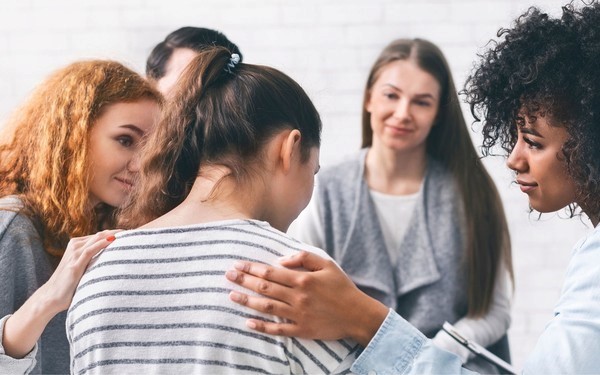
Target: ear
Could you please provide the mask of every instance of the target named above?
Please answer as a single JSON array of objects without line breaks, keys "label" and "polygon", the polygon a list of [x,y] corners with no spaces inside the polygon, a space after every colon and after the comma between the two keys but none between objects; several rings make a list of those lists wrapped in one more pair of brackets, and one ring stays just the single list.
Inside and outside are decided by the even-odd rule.
[{"label": "ear", "polygon": [[367,93],[367,94],[365,97],[364,104],[364,108],[366,112],[370,113],[372,112],[371,103],[371,99],[372,93],[370,89]]},{"label": "ear", "polygon": [[283,171],[286,174],[291,170],[293,161],[294,158],[299,157],[301,150],[301,135],[300,130],[294,129],[285,136],[281,146],[280,158],[282,163]]}]

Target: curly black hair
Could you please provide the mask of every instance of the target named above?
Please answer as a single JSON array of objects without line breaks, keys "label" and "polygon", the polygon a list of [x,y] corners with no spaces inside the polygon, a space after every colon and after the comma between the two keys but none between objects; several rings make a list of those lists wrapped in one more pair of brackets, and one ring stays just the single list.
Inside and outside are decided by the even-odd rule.
[{"label": "curly black hair", "polygon": [[539,9],[532,7],[515,21],[511,28],[500,29],[497,34],[501,41],[491,41],[491,48],[480,56],[480,61],[467,80],[463,93],[477,122],[481,122],[483,134],[483,155],[490,155],[496,145],[509,154],[517,140],[517,126],[523,126],[525,119],[533,121],[536,116],[545,117],[552,126],[563,126],[567,131],[569,136],[562,149],[569,174],[575,182],[577,190],[577,201],[589,216],[598,217],[600,210],[600,5],[594,1],[578,8],[571,3],[563,7],[561,18],[553,18]]}]

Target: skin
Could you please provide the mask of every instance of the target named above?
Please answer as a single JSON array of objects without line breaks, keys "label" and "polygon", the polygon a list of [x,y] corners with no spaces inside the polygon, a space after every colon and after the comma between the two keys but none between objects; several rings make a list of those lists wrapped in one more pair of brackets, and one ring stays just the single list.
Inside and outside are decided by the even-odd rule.
[{"label": "skin", "polygon": [[524,193],[528,195],[531,207],[540,212],[554,212],[576,201],[575,185],[568,175],[561,149],[563,145],[568,138],[568,134],[564,128],[549,125],[547,118],[538,116],[534,123],[526,122],[523,127],[518,127],[518,139],[507,161],[507,166],[516,173],[516,182]]},{"label": "skin", "polygon": [[366,158],[366,181],[371,189],[388,195],[406,195],[416,193],[420,187],[426,171],[426,140],[435,122],[439,107],[440,85],[434,77],[417,66],[413,60],[397,60],[386,65],[379,70],[378,77],[369,90],[369,96],[365,104],[365,109],[370,115],[370,121],[373,132],[373,141]]},{"label": "skin", "polygon": [[[247,326],[258,331],[276,335],[297,336],[315,339],[351,338],[366,347],[377,331],[388,313],[387,308],[358,290],[337,266],[331,262],[309,253],[301,253],[292,259],[282,260],[281,265],[290,268],[303,267],[312,272],[302,272],[289,269],[280,269],[249,262],[241,262],[225,274],[227,279],[269,298],[251,296],[236,292],[230,292],[230,300],[259,311],[266,311],[289,320],[289,323],[271,323],[255,320],[247,320]],[[571,203],[576,203],[585,208],[583,202],[577,202],[574,180],[567,174],[562,147],[569,134],[564,128],[551,126],[546,118],[538,116],[537,121],[518,129],[519,137],[507,161],[507,166],[516,172],[517,182],[528,196],[531,207],[541,212],[550,212],[558,210]],[[587,213],[595,227],[600,220],[597,216]]]},{"label": "skin", "polygon": [[166,97],[169,96],[174,86],[176,85],[177,81],[185,69],[189,64],[198,54],[198,53],[191,49],[187,48],[175,48],[166,64],[165,75],[156,81],[156,89]]},{"label": "skin", "polygon": [[[158,105],[149,99],[131,103],[115,103],[105,108],[104,112],[98,119],[90,131],[90,187],[89,204],[93,206],[103,202],[116,208],[125,202],[131,187],[131,183],[139,169],[136,155],[144,135],[152,130],[159,111]],[[31,351],[52,318],[69,307],[76,288],[91,259],[98,254],[115,239],[114,235],[120,230],[106,230],[93,235],[74,238],[70,240],[57,268],[48,281],[44,284],[6,321],[2,343],[6,354],[14,358],[23,358]]]},{"label": "skin", "polygon": [[139,163],[135,156],[139,151],[144,138],[152,128],[160,112],[158,105],[153,100],[142,100],[137,102],[125,103],[116,103],[108,106],[96,121],[90,132],[90,203],[95,206],[101,201],[113,207],[120,207],[128,196],[133,186],[134,177],[139,172]]},{"label": "skin", "polygon": [[164,215],[143,226],[142,228],[158,228],[188,225],[231,219],[255,219],[269,222],[276,229],[285,232],[290,224],[309,201],[313,190],[314,175],[319,169],[318,157],[319,153],[318,148],[312,148],[308,162],[302,160],[300,150],[301,136],[299,130],[285,130],[276,135],[267,143],[261,168],[265,173],[258,176],[253,176],[242,184],[237,184],[234,179],[226,177],[230,172],[226,167],[219,165],[206,165],[202,167],[188,195],[181,204]]},{"label": "skin", "polygon": [[[288,320],[288,323],[270,323],[260,320],[248,319],[247,327],[269,334],[312,339],[332,340],[346,338],[351,338],[365,347],[378,330],[389,312],[389,308],[360,291],[343,271],[335,263],[308,252],[301,252],[294,257],[282,260],[280,264],[291,269],[277,268],[263,264],[247,262],[238,262],[225,275],[227,279],[269,298],[262,298],[236,292],[230,292],[230,299],[237,303],[265,313],[272,314]],[[302,268],[307,271],[295,271],[296,268]]]}]

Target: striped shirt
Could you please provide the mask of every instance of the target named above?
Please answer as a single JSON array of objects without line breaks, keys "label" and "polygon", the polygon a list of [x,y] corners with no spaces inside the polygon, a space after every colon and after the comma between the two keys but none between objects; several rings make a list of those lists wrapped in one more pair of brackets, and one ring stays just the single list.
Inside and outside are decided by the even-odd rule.
[{"label": "striped shirt", "polygon": [[324,257],[328,257],[323,251],[298,242],[264,222],[253,220],[230,220],[199,225],[154,229],[142,229],[120,232],[115,241],[93,260],[80,282],[68,312],[66,327],[71,349],[71,374],[92,373],[266,373],[273,374],[296,373],[329,373],[348,372],[357,351],[356,343],[348,341],[318,341],[265,335],[248,329],[245,325],[247,317],[280,322],[278,317],[257,312],[231,302],[228,297],[229,290],[242,290],[223,276],[236,260],[244,260],[276,265],[279,257],[293,254],[301,250],[313,251]]}]

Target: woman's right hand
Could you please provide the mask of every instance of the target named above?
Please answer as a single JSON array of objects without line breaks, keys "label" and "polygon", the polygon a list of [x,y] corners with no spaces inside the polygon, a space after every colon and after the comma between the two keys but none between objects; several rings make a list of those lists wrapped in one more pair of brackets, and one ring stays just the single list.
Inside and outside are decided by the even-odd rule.
[{"label": "woman's right hand", "polygon": [[21,358],[28,354],[33,348],[51,319],[60,312],[66,310],[69,306],[77,286],[91,259],[111,243],[115,239],[114,235],[120,230],[106,230],[96,234],[82,237],[77,237],[70,240],[58,266],[48,281],[44,284],[11,316],[5,322],[2,344],[7,355],[14,358]]},{"label": "woman's right hand", "polygon": [[105,230],[95,234],[81,237],[75,237],[70,240],[57,268],[48,281],[39,290],[44,296],[48,307],[57,313],[66,310],[70,304],[76,288],[83,274],[92,258],[98,254],[114,240],[116,236],[113,236],[121,230]]},{"label": "woman's right hand", "polygon": [[368,344],[389,312],[387,307],[360,291],[349,278],[333,261],[322,258],[312,253],[302,252],[281,262],[287,268],[303,268],[307,271],[301,271],[273,267],[259,263],[237,262],[234,270],[227,271],[226,276],[229,280],[267,297],[257,297],[237,292],[231,292],[230,297],[233,301],[259,311],[275,315],[288,320],[290,322],[273,323],[252,319],[248,321],[248,327],[270,334],[316,339],[331,340],[349,337],[364,346]]}]

